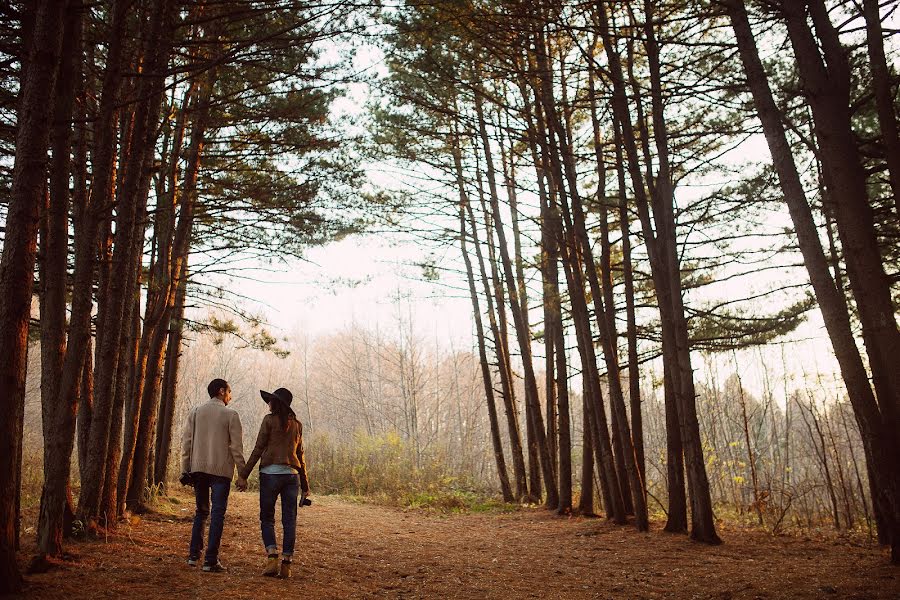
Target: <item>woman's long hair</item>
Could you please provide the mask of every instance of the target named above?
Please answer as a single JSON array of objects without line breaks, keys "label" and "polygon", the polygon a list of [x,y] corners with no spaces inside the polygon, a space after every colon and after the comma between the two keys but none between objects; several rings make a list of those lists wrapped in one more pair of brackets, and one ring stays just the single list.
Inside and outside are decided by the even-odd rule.
[{"label": "woman's long hair", "polygon": [[281,425],[282,429],[287,430],[289,422],[292,419],[296,420],[296,416],[292,409],[286,404],[274,398],[270,403],[271,412],[277,416]]}]

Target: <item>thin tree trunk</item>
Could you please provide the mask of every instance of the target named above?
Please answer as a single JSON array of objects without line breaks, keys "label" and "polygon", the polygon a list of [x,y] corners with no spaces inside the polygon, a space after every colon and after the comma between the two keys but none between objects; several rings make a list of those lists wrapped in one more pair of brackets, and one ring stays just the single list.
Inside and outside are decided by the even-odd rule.
[{"label": "thin tree trunk", "polygon": [[683,300],[680,265],[678,256],[674,210],[674,193],[668,155],[668,139],[664,116],[659,48],[655,34],[653,18],[653,0],[645,0],[645,41],[651,81],[652,121],[659,165],[655,182],[656,206],[654,213],[661,253],[665,257],[660,263],[666,265],[664,272],[668,280],[672,310],[676,357],[680,388],[676,390],[691,508],[691,538],[713,544],[722,543],[716,532],[702,442],[696,410],[696,393],[694,385],[690,344]]},{"label": "thin tree trunk", "polygon": [[746,401],[741,378],[737,370],[738,365],[736,351],[732,348],[732,354],[734,359],[740,404],[741,406],[742,426],[747,452],[748,461],[751,471],[751,480],[753,488],[753,501],[751,505],[757,514],[759,526],[764,525],[759,486],[755,455],[750,433]]},{"label": "thin tree trunk", "polygon": [[588,421],[591,400],[588,396],[588,386],[584,386],[582,407],[583,415],[582,434],[583,444],[580,499],[577,510],[580,515],[587,516],[595,516],[594,501],[594,448],[591,428]]},{"label": "thin tree trunk", "polygon": [[[123,42],[126,35],[126,18],[128,7],[126,2],[119,0],[111,8],[110,39],[94,135],[95,146],[92,155],[93,169],[89,205],[99,212],[111,210],[114,198],[115,180],[115,162],[117,139],[116,125],[123,63]],[[90,422],[83,422],[81,427],[83,443],[79,443],[80,452],[81,485],[78,514],[86,524],[96,516],[105,473],[106,442],[108,438],[111,404],[110,383],[104,379],[101,399],[92,393],[97,389],[96,370],[89,375],[85,374],[83,380],[91,384],[90,411],[82,411],[82,417],[90,415]],[[100,247],[101,271],[98,303],[96,355],[98,359],[101,353],[100,345],[109,304],[105,286],[111,264],[106,258],[106,252],[109,248],[109,221],[103,224]],[[95,367],[97,360],[86,360],[86,364]],[[114,350],[107,348],[107,356]]]},{"label": "thin tree trunk", "polygon": [[[528,303],[521,250],[521,243],[519,227],[519,218],[516,197],[514,174],[513,155],[507,160],[506,152],[501,139],[500,147],[501,157],[501,163],[510,211],[513,237],[515,282],[519,301],[519,308],[521,312],[526,330],[530,332],[530,326],[528,310]],[[542,498],[542,489],[540,461],[535,429],[535,419],[532,405],[526,402],[526,422],[528,426],[529,472],[529,493],[531,497],[538,499]],[[555,454],[550,447],[551,436],[548,435],[548,451],[552,459]],[[549,406],[552,399],[548,396],[547,401]],[[555,433],[555,427],[548,425]],[[538,403],[537,410],[541,411]]]},{"label": "thin tree trunk", "polygon": [[663,345],[673,375],[677,377],[674,388],[689,485],[689,496],[691,504],[691,538],[713,544],[721,543],[715,529],[711,500],[696,412],[695,395],[686,320],[683,304],[673,208],[673,191],[668,162],[668,143],[662,103],[662,85],[660,79],[659,49],[655,37],[652,3],[645,0],[645,46],[650,70],[653,128],[657,152],[658,174],[653,186],[653,215],[656,225],[655,240],[649,226],[649,204],[643,179],[640,173],[634,133],[628,108],[620,57],[612,40],[606,3],[602,0],[597,3],[600,29],[609,64],[613,88],[613,109],[621,127],[640,215],[651,260],[651,267],[658,296],[664,336]]},{"label": "thin tree trunk", "polygon": [[640,375],[637,344],[637,331],[635,307],[635,293],[634,276],[631,255],[630,224],[624,171],[620,144],[616,143],[617,176],[619,188],[619,215],[622,240],[622,259],[627,328],[629,399],[631,414],[632,437],[637,465],[641,480],[646,488],[646,474],[643,427],[642,402],[640,387]]},{"label": "thin tree trunk", "polygon": [[[827,449],[825,443],[825,439],[820,426],[819,419],[811,403],[810,406],[806,407],[812,421],[812,426],[804,416],[804,421],[809,432],[810,438],[822,468],[829,497],[833,522],[835,529],[840,531],[841,527],[837,498],[834,490],[834,486],[827,454]],[[813,431],[813,426],[815,429],[815,434]]]},{"label": "thin tree trunk", "polygon": [[184,321],[184,317],[187,283],[187,261],[185,261],[178,276],[175,305],[169,325],[168,342],[160,399],[160,417],[157,427],[153,484],[168,486],[168,470],[174,421]]},{"label": "thin tree trunk", "polygon": [[160,387],[165,356],[165,343],[169,322],[175,305],[176,277],[182,263],[186,261],[189,253],[198,178],[203,152],[210,101],[216,70],[207,74],[194,105],[195,116],[191,128],[184,182],[180,192],[173,191],[180,207],[178,224],[169,243],[165,233],[159,255],[161,268],[157,277],[157,283],[160,287],[155,314],[149,313],[158,321],[147,326],[146,319],[144,334],[151,337],[144,358],[146,362],[145,385],[142,391],[141,412],[134,453],[134,462],[127,495],[135,510],[146,510],[146,491],[159,404],[157,398]]},{"label": "thin tree trunk", "polygon": [[[584,417],[591,427],[598,468],[603,482],[602,491],[607,515],[617,523],[624,523],[626,518],[618,479],[616,475],[614,459],[600,386],[584,288],[583,275],[579,255],[580,247],[572,238],[571,230],[563,236],[557,206],[552,206],[552,212],[560,242],[560,254],[566,275],[582,366],[586,386],[590,386],[590,418]],[[543,153],[549,160],[550,199],[560,197],[560,206],[565,206],[563,180],[559,149],[556,139],[546,125],[542,107],[552,103],[540,99],[539,87],[535,86],[536,101],[537,135]]]},{"label": "thin tree trunk", "polygon": [[[519,69],[519,88],[525,104],[528,143],[536,173],[539,199],[541,203],[541,268],[544,287],[545,343],[547,350],[547,376],[555,371],[557,428],[558,444],[554,465],[558,467],[558,483],[560,500],[558,510],[559,514],[569,514],[572,509],[572,473],[571,454],[572,450],[567,361],[559,279],[559,246],[561,239],[560,222],[554,193],[548,192],[548,187],[554,187],[548,170],[546,152],[539,152],[534,111],[524,76]],[[548,380],[548,421],[552,416],[550,399],[555,397],[550,388],[552,382]],[[592,504],[589,512],[593,512]]]},{"label": "thin tree trunk", "polygon": [[[498,323],[498,318],[504,318],[502,302],[498,297],[498,305],[495,313],[494,303],[490,280],[486,272],[473,209],[470,202],[465,207],[467,212],[484,292],[491,331],[495,342],[495,352],[497,356],[503,398],[513,462],[513,471],[516,483],[516,497],[520,500],[527,498],[527,477],[518,419],[508,365],[508,347],[505,336]],[[491,261],[492,271],[496,279],[496,269],[495,262]],[[495,282],[494,290],[503,289]]]},{"label": "thin tree trunk", "polygon": [[505,232],[500,212],[496,181],[488,136],[482,108],[482,92],[476,93],[475,104],[483,150],[486,164],[486,171],[490,192],[489,196],[499,246],[501,262],[506,276],[507,292],[510,297],[510,306],[516,330],[523,366],[526,402],[531,405],[532,420],[542,475],[547,492],[547,505],[552,506],[558,505],[558,492],[555,476],[550,458],[538,395],[531,348],[530,332],[522,310],[522,306],[515,283]]},{"label": "thin tree trunk", "polygon": [[93,399],[93,345],[91,337],[88,342],[81,373],[77,423],[77,453],[79,468],[79,480],[83,482],[87,459],[87,446],[89,434],[89,427],[92,419]]},{"label": "thin tree trunk", "polygon": [[476,328],[476,335],[478,343],[483,385],[487,402],[492,442],[497,469],[504,501],[511,502],[515,499],[513,495],[508,475],[500,433],[499,421],[494,396],[490,367],[487,356],[484,331],[472,265],[467,246],[466,219],[466,207],[469,202],[464,183],[458,136],[454,138],[454,161],[460,201],[459,215],[460,221],[460,248],[465,263]]},{"label": "thin tree trunk", "polygon": [[[601,4],[598,9],[613,85],[613,123],[617,148],[624,146],[627,161],[619,161],[628,167],[644,238],[651,264],[651,275],[653,280],[661,322],[665,399],[667,450],[667,473],[669,508],[665,532],[687,532],[687,500],[685,492],[684,450],[681,407],[678,399],[682,385],[677,353],[676,328],[670,279],[666,276],[668,268],[659,246],[659,240],[654,232],[649,211],[650,200],[641,172],[634,128],[630,121],[624,80],[619,56],[612,45],[612,39],[608,32],[608,20],[604,8]],[[643,121],[640,96],[636,95],[635,100],[648,172],[646,184],[655,189],[650,173],[649,143],[643,133],[647,124]],[[633,86],[637,89],[637,83],[632,81]]]}]

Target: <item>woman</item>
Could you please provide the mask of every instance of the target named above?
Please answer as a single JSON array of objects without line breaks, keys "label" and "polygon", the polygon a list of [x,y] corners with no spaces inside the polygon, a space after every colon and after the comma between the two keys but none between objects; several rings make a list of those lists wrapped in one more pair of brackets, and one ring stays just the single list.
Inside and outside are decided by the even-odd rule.
[{"label": "woman", "polygon": [[[246,480],[258,461],[260,462],[260,517],[263,542],[267,553],[267,561],[262,575],[285,578],[291,577],[291,565],[296,536],[296,521],[298,502],[302,503],[310,493],[302,441],[302,426],[291,409],[292,393],[283,387],[272,392],[260,391],[262,399],[268,403],[270,412],[262,421],[254,450],[240,474],[241,479]],[[275,537],[275,502],[281,496],[283,535],[281,562],[279,568],[278,549]]]}]

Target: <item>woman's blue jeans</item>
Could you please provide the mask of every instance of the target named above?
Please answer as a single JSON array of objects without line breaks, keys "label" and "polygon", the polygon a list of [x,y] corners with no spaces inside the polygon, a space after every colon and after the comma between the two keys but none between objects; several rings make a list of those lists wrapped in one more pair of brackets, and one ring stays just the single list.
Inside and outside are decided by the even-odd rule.
[{"label": "woman's blue jeans", "polygon": [[279,495],[281,499],[281,511],[283,531],[282,555],[293,556],[296,537],[296,520],[300,487],[298,474],[274,474],[260,473],[260,519],[263,542],[267,552],[271,553],[277,546],[275,535],[275,505]]}]

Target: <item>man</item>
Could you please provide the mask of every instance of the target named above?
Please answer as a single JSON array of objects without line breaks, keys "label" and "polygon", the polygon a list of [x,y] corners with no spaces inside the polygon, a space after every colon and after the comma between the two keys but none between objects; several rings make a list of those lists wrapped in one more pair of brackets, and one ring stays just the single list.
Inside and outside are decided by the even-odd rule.
[{"label": "man", "polygon": [[[231,388],[224,379],[214,379],[208,386],[209,400],[189,412],[182,436],[182,478],[189,474],[194,486],[196,504],[188,560],[189,565],[194,566],[198,564],[202,548],[206,518],[211,515],[208,541],[202,570],[206,572],[222,572],[226,570],[218,559],[218,554],[232,479],[236,466],[239,472],[245,468],[242,439],[242,427],[238,413],[227,405],[231,402]],[[240,491],[246,489],[246,482],[240,479],[237,484]]]}]

